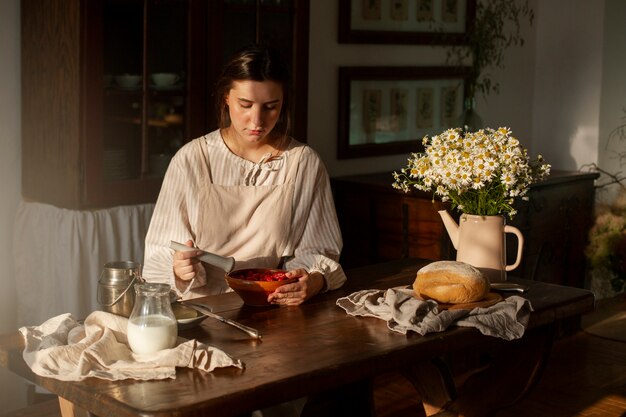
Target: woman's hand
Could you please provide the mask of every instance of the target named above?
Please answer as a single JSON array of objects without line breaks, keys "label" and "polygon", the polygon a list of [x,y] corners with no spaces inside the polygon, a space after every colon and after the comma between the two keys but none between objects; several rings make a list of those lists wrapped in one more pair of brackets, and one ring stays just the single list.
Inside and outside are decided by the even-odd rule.
[{"label": "woman's hand", "polygon": [[[202,254],[202,251],[175,251],[173,255],[173,267],[175,278],[185,281],[189,281],[196,277],[202,267],[200,261],[195,257]],[[194,245],[192,240],[188,240],[185,245],[193,248]]]},{"label": "woman's hand", "polygon": [[318,272],[314,272],[310,274],[305,269],[296,269],[284,273],[289,278],[299,277],[299,281],[278,287],[273,293],[268,296],[268,300],[271,304],[292,305],[299,305],[319,292],[324,288],[325,280],[322,274]]}]

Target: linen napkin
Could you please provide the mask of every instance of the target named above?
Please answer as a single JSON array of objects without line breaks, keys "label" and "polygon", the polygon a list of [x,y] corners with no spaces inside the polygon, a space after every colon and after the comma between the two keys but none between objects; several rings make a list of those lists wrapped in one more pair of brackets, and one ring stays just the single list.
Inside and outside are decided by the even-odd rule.
[{"label": "linen napkin", "polygon": [[446,330],[449,326],[472,327],[476,328],[483,334],[509,340],[517,339],[523,336],[532,308],[529,301],[519,296],[512,296],[492,306],[483,308],[475,308],[471,310],[441,310],[435,300],[421,300],[415,297],[412,289],[398,288],[393,288],[385,290],[362,290],[337,300],[336,304],[342,308],[351,316],[375,317],[386,321],[389,329],[404,334],[408,331],[413,331],[423,335],[433,332],[440,332]]},{"label": "linen napkin", "polygon": [[97,311],[90,314],[81,326],[69,313],[51,318],[39,326],[23,327],[19,329],[25,340],[23,359],[36,375],[67,381],[80,381],[91,376],[108,380],[134,379],[144,380],[176,378],[176,367],[194,368],[209,372],[217,368],[232,366],[243,368],[242,362],[234,359],[221,350],[194,340],[188,340],[179,337],[175,347],[152,354],[135,354],[129,347],[127,340],[127,318],[106,312]]}]

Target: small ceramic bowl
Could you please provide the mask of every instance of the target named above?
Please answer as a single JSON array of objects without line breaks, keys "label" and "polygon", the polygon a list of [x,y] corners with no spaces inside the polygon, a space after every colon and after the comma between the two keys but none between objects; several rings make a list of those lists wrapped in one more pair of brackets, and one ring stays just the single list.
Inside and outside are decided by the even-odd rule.
[{"label": "small ceramic bowl", "polygon": [[171,304],[174,315],[176,318],[179,330],[184,330],[195,327],[207,318],[207,316],[203,314],[181,304],[177,302],[173,302]]},{"label": "small ceramic bowl", "polygon": [[142,76],[134,74],[122,74],[124,75],[119,75],[114,78],[119,87],[123,89],[135,89],[139,88],[142,80]]},{"label": "small ceramic bowl", "polygon": [[285,279],[283,276],[282,280],[279,275],[287,271],[278,269],[260,268],[249,268],[236,270],[226,274],[225,278],[228,284],[242,299],[246,305],[253,306],[266,306],[270,305],[267,301],[268,295],[274,292],[280,286],[291,283],[296,282],[298,278]]}]

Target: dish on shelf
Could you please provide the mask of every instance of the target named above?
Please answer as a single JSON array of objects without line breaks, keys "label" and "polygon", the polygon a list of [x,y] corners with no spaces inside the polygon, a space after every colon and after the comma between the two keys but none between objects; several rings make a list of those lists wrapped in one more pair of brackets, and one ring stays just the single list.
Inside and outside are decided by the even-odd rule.
[{"label": "dish on shelf", "polygon": [[170,86],[176,84],[180,81],[180,76],[175,73],[160,73],[154,73],[150,76],[155,84],[161,86]]},{"label": "dish on shelf", "polygon": [[122,75],[114,76],[115,82],[119,88],[126,90],[133,89],[137,89],[141,88],[142,79],[142,75],[130,74],[126,74]]}]

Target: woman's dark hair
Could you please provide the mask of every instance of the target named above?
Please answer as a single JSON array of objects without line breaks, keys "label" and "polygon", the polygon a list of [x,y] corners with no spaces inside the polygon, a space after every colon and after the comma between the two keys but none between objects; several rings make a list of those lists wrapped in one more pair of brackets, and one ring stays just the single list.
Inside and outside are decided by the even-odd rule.
[{"label": "woman's dark hair", "polygon": [[225,99],[231,88],[234,81],[242,81],[246,80],[255,81],[273,81],[279,83],[283,90],[283,100],[281,113],[273,131],[281,137],[288,134],[290,127],[291,90],[289,69],[277,51],[270,47],[262,45],[250,45],[236,52],[226,64],[216,85],[215,94],[218,128],[225,128],[231,125],[231,121]]}]

